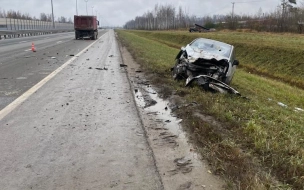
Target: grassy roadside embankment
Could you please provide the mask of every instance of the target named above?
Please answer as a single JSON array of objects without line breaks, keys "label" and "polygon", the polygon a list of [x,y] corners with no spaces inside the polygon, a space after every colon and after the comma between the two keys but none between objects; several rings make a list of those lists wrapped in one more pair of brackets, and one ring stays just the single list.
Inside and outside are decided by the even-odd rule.
[{"label": "grassy roadside embankment", "polygon": [[[192,34],[185,32],[162,32],[130,31],[118,30],[118,34],[121,41],[128,49],[139,64],[147,71],[155,74],[156,87],[160,83],[171,91],[181,95],[189,102],[198,102],[198,107],[178,111],[184,118],[186,127],[192,130],[194,135],[203,148],[205,157],[212,165],[215,173],[222,174],[237,184],[240,189],[303,189],[304,182],[304,111],[295,111],[295,107],[304,108],[304,91],[300,89],[304,87],[304,68],[300,61],[303,57],[300,47],[304,42],[304,37],[297,35],[287,35],[251,33],[227,32],[202,33]],[[251,100],[244,99],[234,96],[205,92],[196,87],[192,88],[184,88],[184,82],[173,81],[169,69],[173,66],[175,57],[181,47],[198,37],[210,38],[236,45],[237,56],[243,68],[237,70],[231,85]],[[193,114],[196,110],[212,116],[223,124],[220,126],[215,126],[201,120]],[[285,83],[261,77],[250,72],[281,80]],[[276,184],[273,176],[280,180],[283,185]],[[288,107],[279,106],[278,102],[285,103]],[[288,84],[295,84],[300,88],[293,87]]]},{"label": "grassy roadside embankment", "polygon": [[304,46],[304,36],[299,35],[281,34],[257,33],[226,32],[202,33],[197,33],[191,34],[180,31],[174,32],[167,32],[133,31],[134,34],[164,43],[172,47],[180,48],[181,46],[186,44],[198,37],[210,38],[232,44],[236,47],[239,60],[242,64],[241,66],[244,70],[259,74],[280,80],[304,89],[304,56],[302,47]]}]

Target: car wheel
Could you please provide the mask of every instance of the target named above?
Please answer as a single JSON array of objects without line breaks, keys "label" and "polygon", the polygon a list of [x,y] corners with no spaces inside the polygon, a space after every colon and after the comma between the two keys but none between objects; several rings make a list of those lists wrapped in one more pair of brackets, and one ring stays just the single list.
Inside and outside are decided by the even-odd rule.
[{"label": "car wheel", "polygon": [[182,68],[183,66],[181,65],[179,60],[176,60],[176,64],[175,65],[172,69],[172,76],[174,80],[180,80],[184,78],[183,76],[184,72],[183,74],[183,68]]},{"label": "car wheel", "polygon": [[179,77],[177,66],[174,66],[172,72],[172,76],[174,80],[180,80],[180,75]]}]

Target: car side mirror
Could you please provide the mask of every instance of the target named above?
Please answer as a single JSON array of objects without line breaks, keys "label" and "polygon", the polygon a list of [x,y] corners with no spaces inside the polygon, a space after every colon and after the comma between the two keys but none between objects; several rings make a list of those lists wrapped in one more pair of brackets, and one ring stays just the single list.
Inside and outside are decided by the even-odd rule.
[{"label": "car side mirror", "polygon": [[233,65],[237,65],[235,66],[239,65],[239,61],[238,60],[234,60]]}]

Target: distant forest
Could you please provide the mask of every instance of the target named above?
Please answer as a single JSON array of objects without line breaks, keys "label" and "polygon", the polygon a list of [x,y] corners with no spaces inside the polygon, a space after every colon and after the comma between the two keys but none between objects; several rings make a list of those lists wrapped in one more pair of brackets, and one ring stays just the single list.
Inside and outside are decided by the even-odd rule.
[{"label": "distant forest", "polygon": [[194,15],[190,16],[181,6],[177,9],[172,5],[162,5],[156,4],[153,10],[146,12],[142,16],[138,16],[134,19],[127,22],[124,26],[125,29],[155,30],[185,29],[197,24],[201,25],[207,28],[236,30],[245,29],[258,31],[279,32],[297,32],[302,33],[304,29],[304,6],[297,6],[296,0],[278,0],[279,6],[275,7],[273,12],[269,13],[263,13],[262,8],[254,15],[239,15],[232,12],[226,15],[216,15],[200,17]]},{"label": "distant forest", "polygon": [[[52,15],[50,14],[40,13],[40,18],[33,17],[28,13],[22,13],[19,11],[10,10],[8,11],[2,10],[0,7],[0,18],[8,18],[19,19],[34,20],[47,21],[51,22],[52,20]],[[73,23],[73,22],[71,18],[67,19],[68,18],[62,16],[57,18],[56,22],[65,23]]]}]

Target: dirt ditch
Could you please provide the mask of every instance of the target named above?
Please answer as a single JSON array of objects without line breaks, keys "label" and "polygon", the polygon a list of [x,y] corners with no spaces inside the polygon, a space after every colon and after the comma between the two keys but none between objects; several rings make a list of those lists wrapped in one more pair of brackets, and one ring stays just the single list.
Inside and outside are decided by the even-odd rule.
[{"label": "dirt ditch", "polygon": [[183,129],[181,124],[182,120],[175,115],[174,112],[177,108],[176,103],[179,102],[179,107],[195,106],[195,103],[188,105],[184,105],[181,100],[178,100],[178,96],[171,96],[170,100],[164,100],[158,92],[165,89],[154,86],[145,73],[141,70],[140,65],[135,62],[129,52],[123,47],[121,47],[124,65],[120,69],[126,69],[129,77],[130,83],[134,93],[134,97],[137,104],[140,117],[141,117],[148,141],[153,151],[157,167],[162,178],[165,189],[226,189],[226,182],[218,177],[220,176],[214,175],[210,167],[207,162],[203,160],[196,146],[188,141],[190,137]]}]

